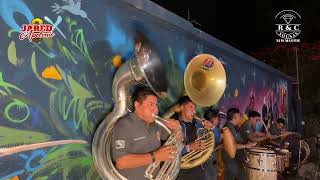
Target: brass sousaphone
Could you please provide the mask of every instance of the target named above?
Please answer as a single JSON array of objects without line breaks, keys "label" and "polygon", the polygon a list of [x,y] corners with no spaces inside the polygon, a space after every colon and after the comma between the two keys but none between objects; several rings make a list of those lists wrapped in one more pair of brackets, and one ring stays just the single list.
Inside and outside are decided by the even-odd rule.
[{"label": "brass sousaphone", "polygon": [[[210,106],[217,103],[222,96],[226,87],[226,75],[225,70],[221,62],[217,58],[212,55],[208,54],[200,54],[193,58],[188,64],[184,74],[184,82],[185,90],[187,94],[194,103],[200,106],[205,107]],[[180,167],[183,169],[187,169],[195,167],[205,162],[211,155],[214,149],[214,137],[213,132],[209,130],[204,133],[200,138],[205,140],[205,148],[202,150],[192,151],[182,156],[181,161]],[[236,149],[233,137],[227,129],[223,129],[222,132],[224,135],[223,141],[225,149],[231,157],[235,156]]]}]

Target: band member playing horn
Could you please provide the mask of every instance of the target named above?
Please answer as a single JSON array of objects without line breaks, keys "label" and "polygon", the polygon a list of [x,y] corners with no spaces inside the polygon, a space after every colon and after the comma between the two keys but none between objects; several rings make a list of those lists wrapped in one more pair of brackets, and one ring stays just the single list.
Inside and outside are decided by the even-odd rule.
[{"label": "band member playing horn", "polygon": [[223,151],[222,156],[224,163],[224,176],[225,180],[233,180],[236,178],[239,180],[245,180],[246,178],[244,168],[241,164],[241,160],[244,156],[244,154],[243,149],[248,148],[250,148],[256,145],[256,143],[249,143],[245,144],[245,140],[241,137],[240,131],[238,126],[241,120],[240,115],[239,109],[235,108],[230,108],[227,112],[227,117],[228,121],[226,125],[230,130],[233,136],[236,143],[237,150],[236,153],[235,158],[231,158],[225,150]]},{"label": "band member playing horn", "polygon": [[[215,140],[215,147],[217,147],[221,142],[221,135],[219,127],[218,128],[219,122],[219,112],[218,110],[208,109],[204,114],[204,119],[205,119],[209,121],[204,121],[205,128],[210,128],[214,132]],[[211,158],[206,162],[205,163],[205,173],[206,179],[211,180],[216,180],[217,178],[217,170],[216,165],[217,161],[215,152],[213,152]]]},{"label": "band member playing horn", "polygon": [[[158,109],[157,105],[158,99],[157,95],[148,87],[138,87],[132,97],[132,104],[135,111],[119,119],[115,125],[112,140],[112,158],[118,171],[125,177],[130,180],[140,180],[147,179],[143,176],[148,165],[156,161],[166,161],[177,157],[175,146],[169,146],[160,148],[161,144],[160,140],[164,140],[168,137],[168,133],[163,133],[163,129],[157,126],[154,121],[154,115],[158,113]],[[173,131],[177,130],[181,127],[178,121],[174,120],[169,120],[164,122],[167,127]]]},{"label": "band member playing horn", "polygon": [[[198,129],[203,128],[207,128],[202,125],[204,124],[209,126],[212,127],[212,124],[208,121],[204,120],[203,124],[195,119],[194,116],[196,113],[196,105],[188,96],[184,96],[179,99],[180,114],[176,114],[171,118],[178,119],[180,122],[184,135],[184,140],[185,146],[183,150],[182,151],[182,156],[194,150],[201,150],[205,148],[205,144],[203,141],[199,140],[200,141],[195,141],[197,138],[197,133]],[[206,178],[204,170],[207,168],[206,166],[212,165],[212,159],[209,159],[210,162],[202,164],[202,166],[198,166],[188,169],[181,169],[177,178],[177,180],[186,180],[190,179],[205,180]]]},{"label": "band member playing horn", "polygon": [[245,142],[251,141],[252,142],[259,142],[264,140],[270,137],[270,134],[257,131],[256,132],[256,127],[257,123],[260,119],[261,115],[258,112],[254,111],[250,111],[248,114],[248,120],[242,124],[241,128],[240,132],[241,131],[242,138],[243,138]]}]

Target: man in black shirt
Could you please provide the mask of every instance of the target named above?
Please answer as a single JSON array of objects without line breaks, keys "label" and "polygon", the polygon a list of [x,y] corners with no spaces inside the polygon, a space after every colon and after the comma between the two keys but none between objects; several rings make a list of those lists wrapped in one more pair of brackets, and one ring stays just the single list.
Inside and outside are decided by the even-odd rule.
[{"label": "man in black shirt", "polygon": [[235,178],[239,180],[245,180],[246,178],[244,167],[241,163],[242,160],[244,156],[244,152],[243,149],[248,148],[250,148],[256,145],[256,143],[252,143],[244,144],[246,143],[244,139],[242,137],[240,133],[240,130],[238,126],[240,122],[241,118],[240,117],[239,109],[235,108],[232,108],[227,111],[227,117],[228,121],[225,127],[229,128],[231,133],[232,134],[236,144],[237,149],[235,158],[231,158],[225,150],[223,151],[222,156],[224,163],[224,179],[227,180],[234,180]]}]

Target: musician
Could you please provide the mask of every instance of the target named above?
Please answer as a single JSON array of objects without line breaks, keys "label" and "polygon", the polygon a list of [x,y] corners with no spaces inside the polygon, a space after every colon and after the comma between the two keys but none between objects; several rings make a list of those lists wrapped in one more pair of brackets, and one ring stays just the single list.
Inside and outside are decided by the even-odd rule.
[{"label": "musician", "polygon": [[[271,124],[269,132],[270,132],[270,134],[277,136],[281,136],[279,135],[286,133],[285,128],[285,120],[282,118],[278,118],[275,122]],[[281,138],[280,137],[269,141],[271,144],[278,146],[280,146],[281,140]]]},{"label": "musician", "polygon": [[[184,134],[184,142],[185,146],[183,150],[182,151],[182,156],[189,152],[193,150],[200,150],[204,148],[204,142],[200,141],[195,141],[197,138],[197,132],[198,128],[202,128],[204,127],[201,122],[198,121],[194,119],[194,116],[196,112],[196,105],[188,96],[184,96],[179,99],[179,106],[181,110],[181,112],[180,113],[176,113],[172,118],[177,119],[179,120]],[[177,178],[177,180],[193,180],[195,179],[200,180],[204,180],[206,179],[205,172],[205,165],[203,166],[199,166],[189,169],[181,169]],[[205,122],[205,124],[209,124],[211,122]]]},{"label": "musician", "polygon": [[224,163],[225,167],[224,168],[224,174],[225,180],[233,180],[236,178],[239,180],[244,180],[247,178],[246,177],[243,165],[241,164],[243,159],[244,153],[243,149],[248,148],[250,148],[256,145],[256,143],[247,143],[247,145],[245,141],[240,134],[240,130],[238,126],[241,120],[240,115],[239,109],[235,108],[230,108],[227,112],[227,117],[228,121],[226,125],[225,126],[230,129],[230,131],[234,138],[236,145],[237,149],[235,158],[231,158],[225,150],[223,150],[222,156]]},{"label": "musician", "polygon": [[255,142],[259,142],[269,137],[269,135],[270,134],[257,131],[256,132],[256,128],[257,122],[260,120],[261,114],[255,111],[250,111],[248,114],[248,120],[242,124],[240,131],[241,131],[242,138],[243,138],[245,142],[250,142],[248,141]]},{"label": "musician", "polygon": [[[221,142],[221,137],[220,128],[218,127],[219,123],[219,112],[218,110],[208,109],[204,114],[204,119],[208,120],[209,121],[204,121],[204,124],[205,128],[213,129],[211,130],[214,132],[215,140],[215,147],[217,147]],[[213,152],[213,153],[209,160],[206,161],[203,165],[205,171],[204,173],[207,180],[216,180],[217,178],[217,170],[216,165],[217,161],[215,152]]]},{"label": "musician", "polygon": [[[119,119],[115,125],[112,138],[112,158],[115,163],[115,166],[119,173],[130,180],[140,180],[147,179],[143,176],[148,165],[156,161],[166,161],[174,158],[178,155],[175,154],[176,150],[174,146],[161,147],[160,140],[165,140],[168,136],[168,134],[164,132],[162,128],[155,124],[153,115],[158,113],[157,103],[158,99],[157,95],[148,87],[138,87],[132,97],[134,112],[127,115]],[[179,121],[174,120],[164,123],[167,127],[173,130],[177,130],[180,126]]]}]

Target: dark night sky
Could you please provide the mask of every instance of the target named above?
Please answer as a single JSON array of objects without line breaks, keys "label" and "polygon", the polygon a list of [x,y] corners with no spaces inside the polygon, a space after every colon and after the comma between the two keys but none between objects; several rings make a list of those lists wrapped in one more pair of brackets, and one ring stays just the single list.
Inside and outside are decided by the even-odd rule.
[{"label": "dark night sky", "polygon": [[194,26],[219,39],[249,54],[252,52],[261,48],[270,47],[275,44],[275,39],[279,37],[275,33],[275,23],[274,18],[276,14],[282,10],[294,10],[300,14],[302,18],[301,23],[301,33],[299,36],[302,42],[314,42],[320,39],[320,0],[293,0],[289,1],[263,0],[244,0],[240,1],[234,0],[233,1],[227,0],[183,0],[151,0],[168,10],[188,20],[188,8],[190,13],[190,21],[193,20],[201,24],[201,27],[193,22]]}]

